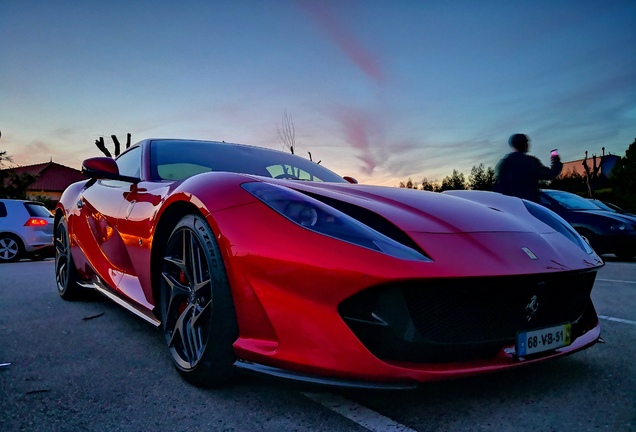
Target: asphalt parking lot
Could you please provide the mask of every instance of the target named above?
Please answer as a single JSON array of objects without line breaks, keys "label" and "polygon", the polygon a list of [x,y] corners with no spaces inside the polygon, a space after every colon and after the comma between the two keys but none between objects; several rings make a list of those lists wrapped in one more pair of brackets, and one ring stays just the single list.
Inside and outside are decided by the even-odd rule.
[{"label": "asphalt parking lot", "polygon": [[418,390],[403,392],[378,392],[346,391],[302,387],[254,377],[243,377],[231,386],[220,389],[199,389],[186,384],[174,371],[158,331],[99,295],[85,301],[67,302],[60,299],[55,290],[52,261],[33,262],[29,261],[0,265],[0,365],[0,420],[0,431],[403,431],[636,431],[636,262],[620,262],[608,257],[606,266],[599,271],[592,297],[601,318],[603,343],[568,357],[513,371],[459,380],[424,384]]}]

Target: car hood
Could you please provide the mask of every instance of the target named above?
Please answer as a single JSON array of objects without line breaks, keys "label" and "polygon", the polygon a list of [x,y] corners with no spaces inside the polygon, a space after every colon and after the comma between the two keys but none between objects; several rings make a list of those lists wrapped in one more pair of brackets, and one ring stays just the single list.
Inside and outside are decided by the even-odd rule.
[{"label": "car hood", "polygon": [[[520,199],[507,197],[493,193],[479,194],[478,190],[468,199],[458,196],[403,188],[363,185],[290,181],[284,180],[279,181],[268,179],[268,182],[291,188],[332,205],[334,200],[363,208],[377,214],[390,221],[402,230],[408,232],[437,233],[519,232],[539,232],[543,233],[554,232],[551,228],[531,216]],[[484,203],[474,201],[475,197],[483,198]]]}]

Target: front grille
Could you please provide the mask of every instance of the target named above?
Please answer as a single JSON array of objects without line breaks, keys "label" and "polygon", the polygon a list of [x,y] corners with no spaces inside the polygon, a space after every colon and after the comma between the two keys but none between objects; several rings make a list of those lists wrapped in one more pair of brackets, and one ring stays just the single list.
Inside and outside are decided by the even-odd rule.
[{"label": "front grille", "polygon": [[339,312],[355,334],[369,350],[381,359],[426,362],[446,362],[490,357],[496,354],[503,345],[514,343],[517,332],[551,326],[567,322],[577,323],[587,309],[592,310],[590,295],[596,272],[566,273],[490,278],[467,278],[416,282],[372,288],[350,298],[340,305]]},{"label": "front grille", "polygon": [[[410,315],[418,332],[426,339],[439,343],[468,343],[512,340],[518,331],[540,328],[576,320],[581,316],[591,291],[594,278],[593,274],[543,277],[532,276],[511,277],[483,280],[467,280],[447,281],[424,287],[414,286],[403,287],[403,292]],[[536,312],[532,315],[532,306],[536,307]],[[531,304],[536,295],[535,304]]]}]

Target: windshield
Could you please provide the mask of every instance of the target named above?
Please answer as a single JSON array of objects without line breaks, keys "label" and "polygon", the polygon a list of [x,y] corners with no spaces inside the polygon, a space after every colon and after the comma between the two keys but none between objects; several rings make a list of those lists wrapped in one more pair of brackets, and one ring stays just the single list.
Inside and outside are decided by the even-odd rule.
[{"label": "windshield", "polygon": [[591,200],[594,204],[601,208],[601,209],[617,213],[623,213],[624,211],[619,207],[613,204],[604,202],[599,200]]},{"label": "windshield", "polygon": [[551,198],[558,202],[562,206],[569,210],[601,210],[598,206],[586,199],[574,194],[568,192],[560,191],[550,191],[544,190],[543,192],[547,194]]},{"label": "windshield", "polygon": [[220,171],[250,174],[274,178],[296,179],[300,180],[347,183],[344,179],[326,168],[305,158],[283,152],[252,146],[215,142],[168,140],[154,140],[151,146],[151,164],[152,178],[156,180],[180,180],[203,172]]}]

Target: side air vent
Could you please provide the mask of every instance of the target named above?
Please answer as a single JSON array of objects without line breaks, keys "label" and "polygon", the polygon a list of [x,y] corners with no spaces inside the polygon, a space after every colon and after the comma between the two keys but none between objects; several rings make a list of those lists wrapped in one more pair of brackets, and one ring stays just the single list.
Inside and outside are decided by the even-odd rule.
[{"label": "side air vent", "polygon": [[430,259],[428,254],[404,232],[399,228],[389,221],[376,213],[356,205],[355,205],[319,195],[310,193],[303,191],[299,191],[336,209],[342,212],[386,236],[400,243],[417,251]]}]

